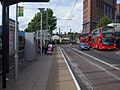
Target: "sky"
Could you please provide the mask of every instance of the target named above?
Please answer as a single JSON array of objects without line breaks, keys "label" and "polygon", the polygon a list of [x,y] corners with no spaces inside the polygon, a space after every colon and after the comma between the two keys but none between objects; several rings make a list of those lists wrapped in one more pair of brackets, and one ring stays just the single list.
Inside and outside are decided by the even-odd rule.
[{"label": "sky", "polygon": [[[31,2],[23,3],[19,3],[18,6],[23,6],[24,8],[24,17],[20,17],[18,18],[19,22],[19,29],[23,31],[24,29],[25,31],[25,27],[26,29],[28,24],[34,16],[38,11],[38,8],[51,8],[53,10],[54,14],[54,16],[56,16],[58,18],[57,23],[57,29],[53,31],[56,32],[58,32],[59,27],[62,33],[67,32],[69,32],[71,27],[72,32],[80,32],[82,31],[83,17],[83,0],[50,0],[50,2],[48,3],[32,3],[34,2],[30,3]],[[10,6],[10,18],[14,19],[15,21],[15,16],[16,8],[15,10],[16,5],[15,4]],[[2,16],[2,7],[0,4],[0,24],[1,26]],[[117,1],[120,2],[120,0]],[[69,17],[69,21],[68,19]]]}]

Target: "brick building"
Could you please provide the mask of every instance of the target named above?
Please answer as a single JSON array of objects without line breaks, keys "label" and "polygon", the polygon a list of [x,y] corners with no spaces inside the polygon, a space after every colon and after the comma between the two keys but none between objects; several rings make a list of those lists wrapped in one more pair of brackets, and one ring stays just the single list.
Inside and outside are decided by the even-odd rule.
[{"label": "brick building", "polygon": [[120,4],[116,4],[116,9],[115,18],[115,22],[120,23]]},{"label": "brick building", "polygon": [[91,30],[95,29],[97,23],[102,16],[106,16],[110,18],[112,20],[116,19],[115,18],[115,12],[116,8],[117,0],[83,0],[83,33],[89,32]]}]

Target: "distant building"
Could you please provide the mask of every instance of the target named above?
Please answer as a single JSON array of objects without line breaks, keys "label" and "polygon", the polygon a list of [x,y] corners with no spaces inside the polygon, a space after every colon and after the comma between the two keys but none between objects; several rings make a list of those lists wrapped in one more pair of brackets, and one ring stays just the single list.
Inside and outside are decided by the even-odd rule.
[{"label": "distant building", "polygon": [[115,17],[115,21],[116,23],[120,23],[120,4],[116,4],[116,10]]},{"label": "distant building", "polygon": [[106,16],[110,18],[112,20],[116,19],[115,18],[115,12],[116,8],[117,0],[83,0],[83,33],[89,32],[90,31],[94,29],[95,29],[97,23],[102,16]]},{"label": "distant building", "polygon": [[115,28],[115,32],[120,32],[120,23],[111,23],[107,25],[110,26],[111,26]]},{"label": "distant building", "polygon": [[69,43],[70,39],[70,36],[67,34],[59,34],[60,40],[60,42],[67,43]]},{"label": "distant building", "polygon": [[61,37],[57,35],[53,35],[52,38],[53,41],[56,41],[54,40],[61,42]]}]

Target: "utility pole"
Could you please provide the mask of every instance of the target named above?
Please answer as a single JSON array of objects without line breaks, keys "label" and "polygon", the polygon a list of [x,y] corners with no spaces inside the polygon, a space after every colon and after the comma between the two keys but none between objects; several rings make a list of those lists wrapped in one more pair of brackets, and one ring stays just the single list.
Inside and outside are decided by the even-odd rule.
[{"label": "utility pole", "polygon": [[60,32],[61,32],[59,27],[59,34],[60,36]]},{"label": "utility pole", "polygon": [[71,27],[70,30],[70,47],[72,45],[71,42]]},{"label": "utility pole", "polygon": [[[46,10],[46,28],[48,34],[48,7]],[[45,39],[45,49],[47,47],[48,41],[49,40],[46,41]],[[48,37],[48,36],[47,35],[47,37]]]},{"label": "utility pole", "polygon": [[38,55],[39,47],[39,42],[38,44],[39,36],[38,38],[39,31],[37,31],[36,34],[36,50]]},{"label": "utility pole", "polygon": [[46,29],[48,32],[48,9],[46,9]]}]

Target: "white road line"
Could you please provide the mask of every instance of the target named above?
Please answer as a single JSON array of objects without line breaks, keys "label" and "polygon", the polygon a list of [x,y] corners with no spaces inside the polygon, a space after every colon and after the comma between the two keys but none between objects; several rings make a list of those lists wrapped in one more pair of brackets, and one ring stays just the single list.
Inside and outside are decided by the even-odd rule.
[{"label": "white road line", "polygon": [[95,60],[100,62],[110,67],[120,71],[120,68],[116,67],[113,65],[99,59],[95,57],[81,51],[76,50],[78,49],[73,48],[72,49],[85,55],[89,57],[94,59]]},{"label": "white road line", "polygon": [[60,47],[59,48],[59,49],[63,57],[68,69],[69,69],[69,71],[73,79],[76,86],[77,90],[81,90],[81,89],[73,73],[65,57]]},{"label": "white road line", "polygon": [[104,71],[108,74],[113,77],[117,80],[120,80],[120,77],[117,76],[104,68],[99,65],[94,63],[88,59],[82,56],[77,53],[76,53],[71,50],[72,52],[78,55],[82,58],[89,62],[91,64],[95,66]]}]

